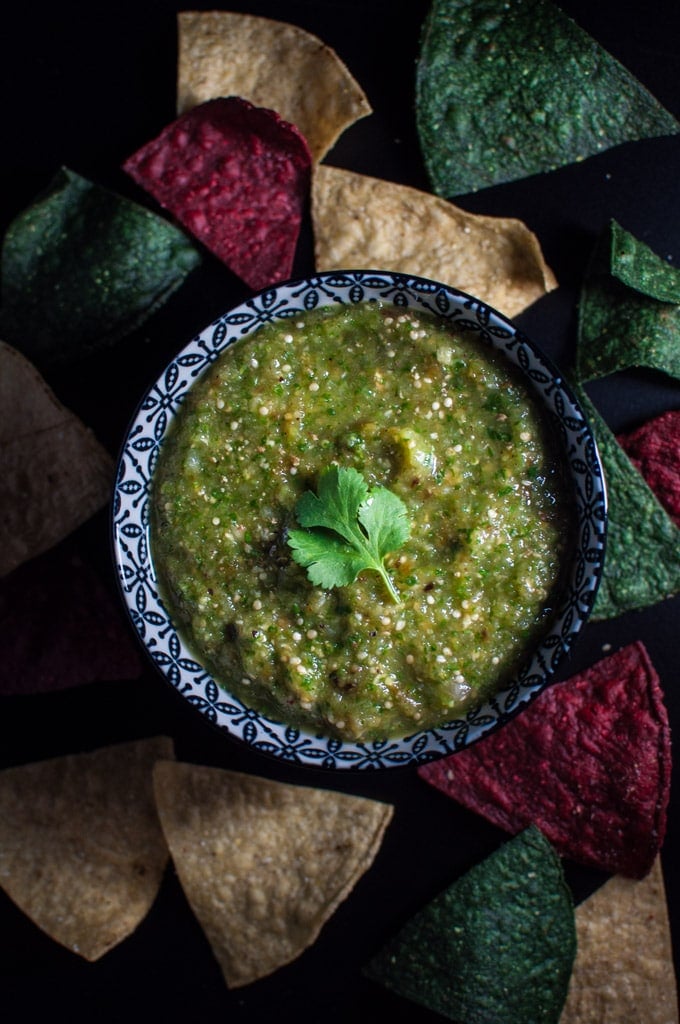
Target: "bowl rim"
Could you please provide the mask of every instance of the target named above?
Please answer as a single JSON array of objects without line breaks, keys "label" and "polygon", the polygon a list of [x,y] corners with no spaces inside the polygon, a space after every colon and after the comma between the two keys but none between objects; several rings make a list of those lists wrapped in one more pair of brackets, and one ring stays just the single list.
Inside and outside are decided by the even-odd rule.
[{"label": "bowl rim", "polygon": [[[216,318],[178,351],[142,396],[126,430],[118,455],[110,522],[112,549],[119,590],[136,634],[157,669],[179,695],[213,725],[254,750],[286,762],[315,768],[351,770],[402,767],[425,762],[460,751],[508,722],[554,681],[554,674],[589,617],[602,575],[607,533],[607,488],[600,454],[589,423],[569,383],[548,356],[507,317],[479,299],[449,285],[401,272],[366,269],[327,271],[286,281],[259,291]],[[160,447],[175,416],[191,386],[223,352],[267,324],[295,311],[305,312],[320,305],[355,303],[378,300],[399,308],[413,308],[431,312],[468,331],[473,331],[520,369],[540,402],[558,422],[573,483],[578,535],[563,598],[544,632],[511,682],[490,699],[443,726],[419,730],[406,737],[356,743],[320,735],[267,718],[218,685],[177,630],[158,592],[149,536],[149,494]]]}]

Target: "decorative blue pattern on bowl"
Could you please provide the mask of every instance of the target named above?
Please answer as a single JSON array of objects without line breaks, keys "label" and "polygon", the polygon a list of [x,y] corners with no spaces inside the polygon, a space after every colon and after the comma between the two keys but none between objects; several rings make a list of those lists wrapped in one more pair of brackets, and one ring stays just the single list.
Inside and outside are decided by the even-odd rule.
[{"label": "decorative blue pattern on bowl", "polygon": [[[447,286],[421,278],[381,271],[328,272],[263,291],[224,315],[191,341],[177,356],[145,396],[126,436],[119,464],[113,506],[113,543],[123,597],[140,639],[167,680],[188,702],[208,719],[254,749],[297,764],[327,769],[369,769],[420,763],[458,751],[500,726],[540,693],[548,683],[588,617],[593,604],[603,565],[606,528],[606,489],[596,444],[571,390],[542,353],[511,322],[476,299]],[[546,635],[513,682],[489,702],[446,725],[403,738],[379,742],[353,743],[311,734],[271,720],[249,708],[216,684],[183,642],[159,596],[149,545],[149,491],[160,447],[175,413],[192,384],[225,349],[269,322],[292,317],[300,311],[337,303],[349,304],[373,300],[426,310],[451,321],[458,329],[476,332],[480,339],[506,355],[528,378],[541,402],[557,421],[571,473],[577,518],[577,540],[563,600]]]}]

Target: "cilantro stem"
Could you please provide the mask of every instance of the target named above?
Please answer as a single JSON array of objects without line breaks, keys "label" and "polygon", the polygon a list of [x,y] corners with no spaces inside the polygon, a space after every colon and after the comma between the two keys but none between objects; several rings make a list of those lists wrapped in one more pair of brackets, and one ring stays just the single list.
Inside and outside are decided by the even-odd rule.
[{"label": "cilantro stem", "polygon": [[391,578],[382,565],[380,567],[376,567],[378,572],[379,572],[385,583],[389,593],[394,603],[398,604],[402,604],[401,598],[393,583]]}]

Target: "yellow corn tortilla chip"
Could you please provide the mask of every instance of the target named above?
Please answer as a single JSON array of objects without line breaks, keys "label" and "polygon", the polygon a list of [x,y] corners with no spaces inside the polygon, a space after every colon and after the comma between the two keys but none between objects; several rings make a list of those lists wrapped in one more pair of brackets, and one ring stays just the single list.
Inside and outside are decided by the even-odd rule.
[{"label": "yellow corn tortilla chip", "polygon": [[243,986],[292,961],[316,940],[321,928],[373,862],[394,809],[388,804],[335,792],[286,784],[218,768],[160,761],[154,769],[154,784],[161,823],[184,892],[208,938],[229,987]]},{"label": "yellow corn tortilla chip", "polygon": [[365,94],[336,53],[315,36],[296,26],[263,17],[221,11],[187,12],[178,13],[178,86],[177,109],[180,114],[207,100],[220,97],[239,96],[258,106],[273,109],[284,119],[295,124],[305,137],[314,159],[319,161],[349,125],[372,112]]},{"label": "yellow corn tortilla chip", "polygon": [[661,863],[658,857],[651,871],[642,881],[614,876],[575,910],[578,951],[560,1024],[678,1024],[677,992],[665,891]]},{"label": "yellow corn tortilla chip", "polygon": [[385,269],[431,278],[478,297],[507,316],[513,317],[557,285],[554,275],[545,262],[536,236],[520,220],[471,214],[440,198],[416,189],[326,165],[315,168],[312,193],[312,213],[315,241],[316,267],[318,271],[346,269]]},{"label": "yellow corn tortilla chip", "polygon": [[156,760],[173,757],[172,741],[163,736],[10,768],[0,772],[0,884],[14,902],[50,937],[91,962],[97,959],[132,933],[148,912],[157,894],[169,856],[153,800],[152,767]]},{"label": "yellow corn tortilla chip", "polygon": [[62,405],[33,365],[14,348],[0,341],[0,522],[0,576],[4,576],[23,562],[49,549],[73,531],[108,502],[113,484],[114,467],[112,458],[77,417]]}]

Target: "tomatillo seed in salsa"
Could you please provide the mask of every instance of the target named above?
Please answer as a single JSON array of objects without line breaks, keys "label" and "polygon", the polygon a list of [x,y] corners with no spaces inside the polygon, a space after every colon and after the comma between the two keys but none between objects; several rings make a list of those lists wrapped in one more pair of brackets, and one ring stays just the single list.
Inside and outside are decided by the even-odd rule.
[{"label": "tomatillo seed in salsa", "polygon": [[[486,699],[511,679],[551,613],[571,529],[571,506],[549,424],[520,375],[479,339],[427,314],[377,302],[319,308],[264,327],[226,350],[188,394],[161,449],[152,491],[151,542],[161,593],[189,646],[216,681],[251,707],[292,725],[353,741],[402,736],[445,723]],[[400,602],[395,603],[377,572],[361,572],[352,584],[325,590],[312,584],[287,543],[302,493],[315,490],[320,476],[331,466],[355,468],[370,487],[386,487],[406,505],[408,540],[384,559]]]}]

